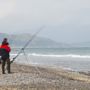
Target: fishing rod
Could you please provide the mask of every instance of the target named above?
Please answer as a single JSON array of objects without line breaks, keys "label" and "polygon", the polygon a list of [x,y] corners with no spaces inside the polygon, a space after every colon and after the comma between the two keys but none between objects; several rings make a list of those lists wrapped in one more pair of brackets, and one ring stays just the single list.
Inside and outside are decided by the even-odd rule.
[{"label": "fishing rod", "polygon": [[13,60],[9,62],[12,63],[13,63],[18,56],[23,52],[21,51],[24,51],[26,47],[27,47],[30,42],[32,42],[32,41],[37,35],[42,29],[43,31],[44,26],[38,29],[38,30],[31,38],[24,46],[25,47],[22,47],[18,53],[13,59]]}]

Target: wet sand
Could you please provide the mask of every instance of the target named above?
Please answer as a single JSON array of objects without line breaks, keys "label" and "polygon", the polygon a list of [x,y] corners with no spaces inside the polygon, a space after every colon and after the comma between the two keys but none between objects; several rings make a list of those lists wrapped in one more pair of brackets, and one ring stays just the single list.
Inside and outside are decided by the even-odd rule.
[{"label": "wet sand", "polygon": [[90,90],[90,76],[88,75],[86,75],[82,73],[70,71],[62,69],[53,68],[49,67],[39,67],[38,65],[38,67],[30,65],[23,65],[14,63],[11,65],[11,69],[12,73],[11,74],[7,74],[7,71],[6,74],[2,74],[1,71],[1,67],[0,70],[0,90]]}]

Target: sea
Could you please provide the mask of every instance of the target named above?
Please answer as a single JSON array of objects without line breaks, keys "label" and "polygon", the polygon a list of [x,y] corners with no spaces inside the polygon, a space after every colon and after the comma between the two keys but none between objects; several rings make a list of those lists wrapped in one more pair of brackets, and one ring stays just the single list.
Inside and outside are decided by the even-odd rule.
[{"label": "sea", "polygon": [[[90,48],[85,47],[82,47],[78,48],[27,48],[23,51],[22,52],[16,59],[15,62],[23,64],[30,64],[42,66],[46,66],[47,68],[47,66],[55,68],[61,68],[69,70],[76,71],[86,72],[90,71]],[[11,59],[12,59],[19,53],[21,49],[19,48],[13,48],[11,54]]]}]

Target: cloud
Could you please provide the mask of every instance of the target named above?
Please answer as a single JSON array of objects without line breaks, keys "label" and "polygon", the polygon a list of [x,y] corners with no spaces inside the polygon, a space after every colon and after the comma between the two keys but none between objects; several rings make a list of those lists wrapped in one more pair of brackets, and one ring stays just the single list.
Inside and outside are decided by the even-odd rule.
[{"label": "cloud", "polygon": [[90,4],[89,6],[90,1],[88,0],[67,0],[65,4],[65,14],[64,12],[65,18],[65,23],[68,24],[66,23],[73,24],[77,24],[81,25],[86,24],[90,24],[90,21],[87,19],[90,19]]},{"label": "cloud", "polygon": [[31,23],[35,24],[33,23],[38,23],[42,24],[41,23],[50,25],[54,25],[57,24],[55,25],[66,24],[76,24],[76,23],[80,24],[87,23],[85,24],[89,23],[88,24],[90,23],[87,19],[87,17],[90,18],[89,16],[90,16],[89,10],[90,8],[89,2],[90,2],[89,0],[5,0],[1,3],[3,3],[1,7],[3,7],[1,11],[2,13],[1,17],[2,16],[10,14],[9,15],[9,17],[14,21],[18,20],[16,21],[23,22],[27,23],[26,22],[31,24]]},{"label": "cloud", "polygon": [[[22,31],[26,32],[30,32],[31,28],[33,30],[38,28],[43,25],[45,25],[47,26],[46,31],[45,30],[42,34],[43,37],[43,35],[45,36],[45,32],[47,32],[46,34],[48,37],[52,36],[53,39],[58,39],[58,37],[62,37],[58,40],[67,41],[65,42],[75,41],[76,35],[77,37],[76,41],[85,40],[89,40],[89,36],[88,34],[90,31],[90,1],[88,0],[2,0],[2,5],[0,0],[0,12],[1,10],[0,19],[0,30],[2,30],[2,32],[22,32]],[[78,35],[75,34],[79,33],[78,34]],[[85,38],[84,36],[85,33]],[[82,32],[83,30],[83,34]],[[25,30],[27,31],[24,31]]]},{"label": "cloud", "polygon": [[15,1],[16,0],[0,0],[0,18],[3,18],[7,16],[12,13],[13,9],[14,9]]},{"label": "cloud", "polygon": [[48,23],[46,24],[55,23],[62,23],[64,19],[64,12],[63,14],[64,10],[63,11],[64,7],[63,9],[63,3],[59,3],[54,0],[37,0],[39,1],[35,0],[17,0],[17,4],[16,9],[13,14],[14,17],[18,19],[21,19],[30,23],[30,22],[32,23],[36,23],[34,22],[39,23],[37,22],[42,23]]}]

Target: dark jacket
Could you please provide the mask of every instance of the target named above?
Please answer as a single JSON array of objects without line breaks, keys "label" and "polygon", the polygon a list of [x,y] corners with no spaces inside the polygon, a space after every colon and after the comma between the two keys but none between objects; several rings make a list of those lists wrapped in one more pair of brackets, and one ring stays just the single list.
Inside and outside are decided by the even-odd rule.
[{"label": "dark jacket", "polygon": [[2,60],[5,60],[9,58],[9,53],[11,50],[9,46],[7,45],[1,45],[0,48],[0,55]]}]

